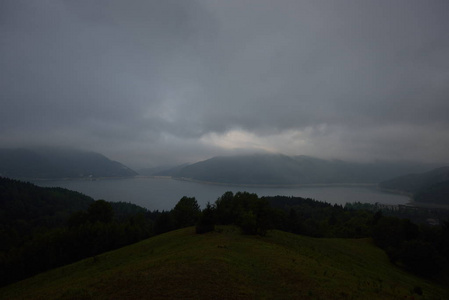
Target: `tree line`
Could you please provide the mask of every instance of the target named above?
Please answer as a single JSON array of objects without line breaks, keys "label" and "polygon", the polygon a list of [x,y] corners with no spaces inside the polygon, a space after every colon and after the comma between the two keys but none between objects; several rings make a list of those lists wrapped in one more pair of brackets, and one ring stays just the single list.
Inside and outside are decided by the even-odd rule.
[{"label": "tree line", "polygon": [[243,234],[266,235],[271,228],[314,237],[341,238],[372,238],[375,244],[385,250],[392,262],[410,271],[423,276],[437,276],[448,266],[449,256],[449,221],[438,226],[418,225],[407,219],[386,215],[380,211],[371,210],[361,204],[333,205],[311,199],[279,196],[273,197],[259,197],[255,194],[244,192],[226,192],[213,203],[208,203],[202,210],[194,197],[182,197],[170,211],[151,211],[130,203],[95,200],[82,194],[58,188],[42,188],[31,184],[0,177],[0,286],[34,275],[40,272],[128,245],[158,234],[185,227],[194,226],[198,235],[213,231],[217,225],[234,225],[241,229]]},{"label": "tree line", "polygon": [[107,251],[128,245],[149,237],[153,235],[152,226],[158,212],[150,212],[146,209],[130,203],[118,202],[108,202],[104,200],[95,201],[91,198],[80,193],[60,188],[43,188],[30,183],[0,177],[0,286],[22,279],[47,270]]},{"label": "tree line", "polygon": [[255,194],[244,192],[235,193],[227,192],[212,205],[208,204],[200,215],[196,227],[198,234],[214,230],[214,226],[218,224],[234,224],[241,228],[242,233],[265,235],[269,229],[276,229],[313,237],[340,238],[372,238],[375,244],[386,252],[391,262],[407,271],[426,277],[447,276],[447,268],[449,264],[449,221],[444,221],[441,225],[433,226],[424,223],[418,224],[406,219],[384,214],[381,210],[374,211],[366,208],[354,209],[363,205],[352,204],[342,205],[334,205],[312,199],[306,199],[299,197],[289,197],[281,196],[260,198]]},{"label": "tree line", "polygon": [[[441,225],[433,226],[423,223],[417,224],[405,218],[395,217],[391,211],[374,210],[375,205],[367,205],[359,203],[349,203],[344,206],[322,202],[307,198],[278,196],[272,197],[259,197],[255,194],[244,192],[233,193],[227,191],[212,204],[208,203],[204,209],[200,210],[199,206],[194,198],[183,197],[171,211],[164,212],[157,217],[154,225],[155,233],[161,233],[178,228],[196,225],[196,233],[206,233],[215,230],[215,225],[234,225],[239,227],[243,234],[259,235],[264,236],[270,228],[313,237],[340,238],[372,238],[375,244],[384,250],[392,263],[420,276],[431,277],[437,277],[443,274],[449,265],[449,221],[444,221]],[[406,211],[398,211],[398,215],[403,216]],[[408,212],[415,213],[414,209]]]}]

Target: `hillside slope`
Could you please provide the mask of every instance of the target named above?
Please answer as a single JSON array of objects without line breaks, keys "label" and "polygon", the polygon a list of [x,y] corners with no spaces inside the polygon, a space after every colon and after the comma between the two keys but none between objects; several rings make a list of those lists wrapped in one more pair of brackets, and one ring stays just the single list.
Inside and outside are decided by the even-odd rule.
[{"label": "hillside slope", "polygon": [[103,155],[98,153],[70,149],[50,148],[40,148],[36,149],[0,149],[0,176],[19,179],[24,178],[38,178],[42,179],[55,178],[73,178],[96,177],[125,177],[138,175],[137,173],[129,168],[118,162],[109,159]]},{"label": "hillside slope", "polygon": [[[52,226],[57,226],[65,223],[69,217],[71,213],[81,210],[86,210],[94,200],[90,197],[80,193],[61,188],[46,188],[37,186],[31,183],[0,177],[0,238],[10,229],[14,228],[19,236],[23,237],[25,231],[32,229],[27,227]],[[2,240],[3,244],[6,241]]]},{"label": "hillside slope", "polygon": [[449,204],[449,167],[441,167],[424,173],[410,174],[391,179],[380,183],[379,186],[385,189],[400,191],[412,194],[415,201],[424,203]]},{"label": "hillside slope", "polygon": [[139,243],[42,274],[0,289],[0,299],[311,299],[447,299],[448,291],[442,286],[415,277],[392,266],[384,252],[372,245],[369,240],[317,239],[300,236],[273,230],[265,237],[240,235],[233,227],[221,227],[219,231],[201,235],[194,234],[194,228],[182,229],[151,238]]},{"label": "hillside slope", "polygon": [[123,202],[107,202],[103,200],[96,200],[78,192],[56,187],[40,187],[33,184],[12,179],[0,177],[0,286],[32,276],[40,272],[100,253],[139,241],[149,237],[152,233],[151,228],[153,215],[145,209],[134,204]]},{"label": "hillside slope", "polygon": [[402,163],[356,163],[337,160],[327,160],[306,156],[288,156],[280,154],[254,154],[250,155],[226,156],[216,157],[179,168],[161,172],[157,175],[163,175],[209,182],[239,184],[282,185],[315,184],[370,183],[377,183],[383,180],[409,172],[416,171],[423,171],[422,166],[416,164]]}]

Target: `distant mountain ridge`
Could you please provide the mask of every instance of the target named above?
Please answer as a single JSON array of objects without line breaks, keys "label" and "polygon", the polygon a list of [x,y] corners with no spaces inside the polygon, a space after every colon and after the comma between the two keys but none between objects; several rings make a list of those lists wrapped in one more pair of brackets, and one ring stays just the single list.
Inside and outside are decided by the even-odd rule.
[{"label": "distant mountain ridge", "polygon": [[137,171],[140,175],[147,176],[161,176],[163,175],[158,175],[163,173],[174,172],[184,167],[189,165],[189,163],[185,163],[185,164],[173,166],[174,165],[165,166],[161,166],[149,168],[138,169]]},{"label": "distant mountain ridge", "polygon": [[337,160],[327,160],[306,156],[288,156],[280,154],[253,154],[251,155],[227,156],[216,157],[179,168],[156,173],[161,176],[169,176],[208,182],[233,184],[285,185],[320,184],[370,183],[375,184],[383,180],[404,174],[413,171],[422,171],[425,167],[420,165],[408,163],[387,163],[383,162],[371,163],[356,163]]},{"label": "distant mountain ridge", "polygon": [[449,204],[449,166],[446,166],[423,173],[405,175],[389,180],[380,183],[379,185],[381,188],[400,191],[412,194],[416,202],[444,204]]},{"label": "distant mountain ridge", "polygon": [[19,148],[15,149],[0,149],[0,176],[19,179],[24,178],[45,179],[68,178],[110,177],[126,177],[138,175],[135,171],[120,163],[109,159],[103,155],[98,153],[72,149],[52,148],[39,148],[35,149],[25,148]]}]

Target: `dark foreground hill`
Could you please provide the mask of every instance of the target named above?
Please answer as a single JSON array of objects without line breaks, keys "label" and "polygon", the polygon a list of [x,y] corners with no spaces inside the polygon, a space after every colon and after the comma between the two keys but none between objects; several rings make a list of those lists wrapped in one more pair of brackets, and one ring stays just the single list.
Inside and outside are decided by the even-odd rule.
[{"label": "dark foreground hill", "polygon": [[444,286],[410,275],[391,265],[383,251],[373,246],[369,239],[317,239],[276,231],[269,231],[266,237],[241,235],[234,227],[220,227],[217,231],[201,235],[195,234],[195,229],[191,227],[160,235],[132,245],[41,274],[32,278],[7,286],[0,289],[0,299],[448,299],[448,290]]},{"label": "dark foreground hill", "polygon": [[81,193],[61,188],[56,188],[40,187],[28,182],[23,182],[7,178],[0,177],[0,239],[5,247],[4,234],[8,233],[8,229],[14,228],[16,236],[23,237],[26,231],[30,231],[32,227],[42,227],[47,226],[54,227],[65,223],[71,214],[80,210],[86,210],[95,200]]},{"label": "dark foreground hill", "polygon": [[367,163],[356,163],[337,160],[327,160],[306,156],[289,156],[278,154],[254,154],[248,155],[215,157],[204,161],[159,173],[157,175],[163,175],[209,182],[237,184],[284,185],[313,184],[334,184],[357,183],[377,183],[383,180],[411,172],[422,171],[424,166],[408,163],[389,163],[385,162]]},{"label": "dark foreground hill", "polygon": [[149,237],[151,233],[153,215],[145,209],[134,204],[122,202],[108,202],[101,200],[95,200],[80,193],[61,188],[40,187],[33,184],[0,177],[0,287],[50,269],[80,260],[87,257],[136,242]]},{"label": "dark foreground hill", "polygon": [[413,195],[415,201],[424,203],[449,204],[449,167],[441,167],[424,173],[410,174],[402,176],[386,181],[380,183],[379,186],[385,189],[400,191]]},{"label": "dark foreground hill", "polygon": [[50,148],[42,148],[40,149],[0,149],[0,176],[19,179],[22,178],[34,179],[39,178],[43,179],[58,178],[78,178],[101,177],[125,177],[138,175],[137,173],[129,168],[118,162],[109,159],[103,155],[98,153],[70,149]]}]

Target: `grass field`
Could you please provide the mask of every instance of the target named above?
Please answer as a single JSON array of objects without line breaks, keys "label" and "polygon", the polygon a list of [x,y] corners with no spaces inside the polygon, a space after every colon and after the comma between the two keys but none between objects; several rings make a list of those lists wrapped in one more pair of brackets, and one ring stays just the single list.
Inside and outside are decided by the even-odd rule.
[{"label": "grass field", "polygon": [[220,227],[218,231],[202,235],[194,234],[194,228],[182,229],[151,238],[142,242],[56,269],[0,289],[0,299],[449,299],[448,289],[443,286],[408,274],[390,264],[386,255],[366,239],[319,239],[295,235],[279,231],[270,231],[266,237],[241,235],[235,227]]}]

